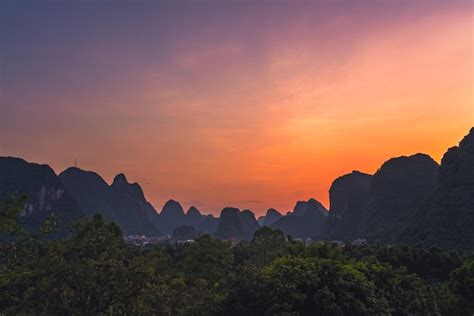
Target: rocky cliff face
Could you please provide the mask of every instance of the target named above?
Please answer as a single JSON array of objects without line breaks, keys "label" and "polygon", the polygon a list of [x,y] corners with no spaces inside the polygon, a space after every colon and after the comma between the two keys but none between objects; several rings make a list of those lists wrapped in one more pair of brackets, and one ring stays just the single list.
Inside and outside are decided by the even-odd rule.
[{"label": "rocky cliff face", "polygon": [[438,179],[436,188],[427,200],[416,213],[414,223],[400,235],[400,240],[407,243],[428,245],[437,245],[449,249],[474,250],[474,134],[474,127],[463,139],[458,146],[450,148],[443,157],[440,165]]},{"label": "rocky cliff face", "polygon": [[47,217],[53,212],[61,225],[82,217],[83,214],[74,200],[64,187],[60,179],[49,166],[26,162],[22,159],[9,157],[0,157],[0,199],[4,199],[8,195],[18,196],[26,194],[28,198],[22,214],[25,222],[32,228],[38,228]]},{"label": "rocky cliff face", "polygon": [[364,219],[364,210],[368,201],[370,185],[372,180],[372,176],[368,174],[362,173],[354,170],[352,173],[344,175],[334,180],[329,190],[330,202],[330,217],[328,223],[328,234],[329,238],[335,240],[350,241],[355,239],[361,237],[361,230]]},{"label": "rocky cliff face", "polygon": [[326,231],[327,222],[329,215],[328,211],[321,203],[314,199],[311,199],[307,201],[298,201],[295,206],[294,210],[273,223],[270,227],[282,230],[286,234],[290,235],[297,238],[314,238],[316,239],[321,238]]},{"label": "rocky cliff face", "polygon": [[413,219],[414,213],[424,202],[435,186],[438,172],[438,165],[430,156],[423,154],[417,154],[409,157],[404,156],[391,159],[384,163],[372,178],[367,205],[364,214],[364,222],[362,230],[362,234],[369,240],[378,240],[391,243],[395,242],[400,234],[402,229],[408,225]]},{"label": "rocky cliff face", "polygon": [[60,174],[60,178],[64,184],[66,188],[73,196],[86,215],[90,217],[97,212],[102,213],[107,220],[115,221],[121,227],[125,234],[136,234],[159,235],[161,234],[157,228],[153,223],[158,215],[150,204],[145,198],[141,187],[135,183],[129,183],[124,174],[120,174],[115,177],[113,182],[110,186],[96,173],[82,170],[78,168],[69,168]]}]

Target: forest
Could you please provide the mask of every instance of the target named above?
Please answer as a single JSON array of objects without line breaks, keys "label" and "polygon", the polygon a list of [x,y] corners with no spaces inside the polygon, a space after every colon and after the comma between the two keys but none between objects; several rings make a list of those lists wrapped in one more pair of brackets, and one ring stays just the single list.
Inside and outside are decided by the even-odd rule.
[{"label": "forest", "polygon": [[191,242],[162,245],[136,246],[125,243],[120,227],[97,214],[90,219],[79,220],[69,227],[58,227],[53,215],[48,217],[37,232],[26,229],[18,219],[25,199],[9,199],[0,204],[0,228],[3,239],[0,245],[0,315],[471,315],[474,311],[474,259],[471,253],[448,252],[436,247],[424,248],[415,246],[370,244],[360,245],[317,242],[306,244],[284,235],[281,231],[266,226],[257,230],[250,241],[233,243],[202,234]]}]

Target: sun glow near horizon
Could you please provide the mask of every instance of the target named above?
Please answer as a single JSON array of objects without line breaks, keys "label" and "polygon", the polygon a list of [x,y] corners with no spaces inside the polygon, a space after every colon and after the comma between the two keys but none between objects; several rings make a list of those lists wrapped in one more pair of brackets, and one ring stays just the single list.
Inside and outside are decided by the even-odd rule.
[{"label": "sun glow near horizon", "polygon": [[[325,5],[297,9],[274,6],[269,16],[261,6],[242,6],[235,10],[221,8],[209,11],[198,5],[194,16],[181,24],[171,19],[139,19],[124,12],[101,11],[113,17],[95,33],[88,33],[86,24],[77,28],[73,23],[88,12],[77,12],[64,5],[63,14],[72,18],[62,31],[55,29],[57,16],[44,23],[47,12],[39,9],[39,18],[31,20],[32,30],[18,27],[16,35],[21,39],[2,51],[1,58],[9,60],[9,67],[3,69],[1,102],[0,135],[15,134],[15,140],[0,136],[0,155],[17,155],[29,160],[47,163],[60,172],[78,156],[82,168],[96,171],[109,180],[117,173],[124,172],[128,178],[141,184],[148,198],[158,210],[168,198],[174,198],[187,207],[195,204],[202,212],[218,214],[225,205],[249,208],[259,215],[272,206],[285,213],[299,200],[314,197],[328,207],[328,189],[334,179],[354,169],[373,174],[382,163],[392,157],[424,152],[439,162],[446,149],[457,144],[474,123],[473,70],[473,25],[471,4],[436,9],[434,4],[431,8],[403,6],[392,8],[354,6],[352,11]],[[54,34],[63,36],[70,48],[56,47]],[[24,52],[25,46],[43,43],[32,56]],[[100,19],[94,16],[89,22],[99,26]],[[175,15],[184,14],[177,7]]]}]

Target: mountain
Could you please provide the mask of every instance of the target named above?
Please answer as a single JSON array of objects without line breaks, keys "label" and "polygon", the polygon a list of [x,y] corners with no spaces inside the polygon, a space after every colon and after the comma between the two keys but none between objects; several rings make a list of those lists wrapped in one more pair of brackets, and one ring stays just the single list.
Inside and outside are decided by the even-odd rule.
[{"label": "mountain", "polygon": [[335,240],[350,241],[355,239],[361,237],[361,226],[364,221],[364,211],[369,198],[369,191],[372,180],[372,176],[358,171],[353,171],[352,173],[344,175],[334,180],[329,190],[330,202],[330,215],[328,223],[328,235],[330,239]]},{"label": "mountain", "polygon": [[112,192],[109,185],[95,172],[81,170],[80,168],[70,167],[58,175],[64,185],[79,203],[81,209],[87,217],[92,217],[99,209],[106,219],[115,220],[115,212],[114,208],[111,204],[113,199]]},{"label": "mountain", "polygon": [[28,198],[22,214],[23,221],[31,228],[38,229],[45,219],[52,213],[54,213],[60,225],[68,223],[84,215],[74,199],[65,188],[59,177],[55,173],[52,168],[47,165],[42,165],[28,162],[22,159],[10,157],[0,157],[0,199],[5,199],[8,195],[18,196],[26,194]]},{"label": "mountain", "polygon": [[252,239],[254,232],[260,228],[260,226],[257,221],[255,217],[255,214],[250,210],[245,210],[241,212],[240,211],[239,217],[242,227],[243,231],[242,234],[241,239],[248,240]]},{"label": "mountain", "polygon": [[119,222],[126,232],[133,233],[142,233],[150,235],[162,235],[154,224],[158,218],[158,214],[151,204],[146,200],[143,192],[139,184],[135,183],[129,183],[124,174],[119,174],[114,179],[111,188],[117,198],[116,200],[120,205],[118,206],[122,212],[124,222]]},{"label": "mountain", "polygon": [[421,154],[393,158],[385,162],[373,176],[356,171],[342,176],[334,180],[329,191],[330,199],[330,212],[320,203],[314,199],[297,202],[292,212],[283,215],[273,208],[257,221],[252,211],[226,207],[222,210],[220,218],[209,215],[203,216],[198,209],[192,206],[185,213],[180,203],[174,200],[166,202],[159,215],[146,199],[140,185],[128,182],[124,174],[118,174],[110,186],[97,173],[69,167],[58,176],[49,166],[30,163],[18,158],[0,157],[0,200],[10,194],[17,195],[25,193],[29,197],[21,217],[23,221],[36,230],[52,212],[62,224],[84,216],[90,217],[99,210],[106,219],[116,221],[127,234],[142,234],[158,236],[162,233],[178,236],[189,236],[195,233],[210,234],[222,239],[248,240],[260,226],[270,226],[297,238],[326,238],[347,241],[360,238],[388,243],[404,243],[432,245],[463,250],[474,250],[474,137],[474,127],[457,146],[450,148],[443,157],[440,166],[429,155]]},{"label": "mountain", "polygon": [[197,236],[198,234],[194,226],[184,225],[186,226],[180,226],[174,229],[174,230],[171,237],[173,240],[191,240]]},{"label": "mountain", "polygon": [[197,229],[203,220],[204,219],[200,212],[196,207],[192,206],[191,206],[186,213],[185,217],[186,217],[185,221],[187,226],[192,226]]},{"label": "mountain", "polygon": [[364,214],[364,222],[361,229],[363,236],[367,239],[371,241],[379,240],[383,242],[392,243],[396,241],[403,228],[413,221],[415,212],[424,202],[433,189],[436,183],[439,166],[432,158],[424,154],[417,154],[410,156],[404,156],[391,159],[384,163],[372,178],[369,191],[369,195]]},{"label": "mountain", "polygon": [[207,215],[203,215],[203,219],[201,223],[198,225],[197,230],[200,233],[213,235],[216,233],[219,220],[220,219],[215,217],[211,214]]},{"label": "mountain", "polygon": [[171,199],[165,203],[160,213],[159,220],[159,228],[163,233],[171,235],[175,228],[181,226],[186,225],[186,216],[183,208],[180,203],[176,201]]},{"label": "mountain", "polygon": [[327,222],[329,215],[328,211],[321,203],[314,199],[311,199],[307,201],[298,201],[295,206],[293,211],[282,217],[273,223],[270,227],[281,230],[286,234],[298,238],[320,238],[325,233]]},{"label": "mountain", "polygon": [[435,245],[443,247],[447,249],[474,250],[474,137],[474,127],[462,140],[458,146],[450,148],[443,156],[439,170],[437,185],[427,202],[422,205],[417,213],[414,223],[407,228],[400,237],[400,241],[415,244],[422,244],[426,246]]},{"label": "mountain", "polygon": [[260,226],[257,221],[253,212],[249,210],[245,210],[241,212],[238,208],[227,207],[222,210],[219,218],[215,236],[220,239],[239,240],[250,240],[253,236],[253,234]]},{"label": "mountain", "polygon": [[261,226],[270,226],[276,221],[280,219],[283,215],[275,209],[271,208],[269,210],[268,208],[266,215],[265,215],[262,223]]},{"label": "mountain", "polygon": [[89,171],[85,171],[75,167],[71,167],[62,172],[59,176],[65,187],[71,194],[77,202],[85,214],[90,217],[99,210],[107,220],[114,221],[119,225],[126,234],[135,234],[162,235],[154,224],[157,219],[158,215],[152,206],[146,199],[140,186],[136,183],[129,183],[124,174],[117,175],[110,186],[96,173]]},{"label": "mountain", "polygon": [[226,207],[221,212],[219,219],[215,236],[220,239],[231,239],[236,240],[240,240],[243,233],[243,229],[242,224],[239,217],[240,210],[238,208]]}]

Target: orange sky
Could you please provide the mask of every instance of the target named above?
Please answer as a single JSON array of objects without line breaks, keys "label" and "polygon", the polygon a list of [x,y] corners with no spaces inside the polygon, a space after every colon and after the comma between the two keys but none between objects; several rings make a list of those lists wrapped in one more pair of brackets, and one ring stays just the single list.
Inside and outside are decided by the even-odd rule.
[{"label": "orange sky", "polygon": [[[32,76],[59,76],[49,81],[32,82],[27,90],[26,79],[18,75],[9,82],[3,81],[0,92],[2,112],[7,114],[0,121],[0,155],[19,156],[31,161],[49,163],[58,173],[78,159],[80,168],[97,171],[109,182],[116,173],[124,172],[130,180],[141,183],[147,197],[159,211],[166,199],[175,198],[186,207],[195,205],[204,212],[217,214],[225,206],[249,208],[259,215],[271,206],[285,212],[292,209],[296,201],[313,197],[328,206],[328,189],[333,179],[352,170],[374,173],[381,164],[391,157],[421,152],[429,154],[438,162],[448,147],[456,145],[474,124],[474,73],[472,4],[457,8],[404,8],[392,13],[390,8],[379,8],[363,13],[355,9],[351,15],[339,8],[329,9],[331,18],[324,18],[318,7],[286,13],[277,11],[279,24],[261,12],[248,13],[242,21],[236,18],[220,29],[221,21],[195,22],[203,28],[185,30],[169,28],[174,35],[166,44],[168,51],[161,53],[162,45],[151,46],[157,39],[146,32],[141,33],[144,47],[138,46],[139,40],[108,29],[89,43],[87,33],[80,49],[60,65],[53,64],[48,70],[33,67]],[[72,53],[58,44],[48,49],[36,46],[40,55],[59,56]],[[4,74],[9,70],[9,54],[4,59]],[[249,34],[242,23],[255,27]]]}]

